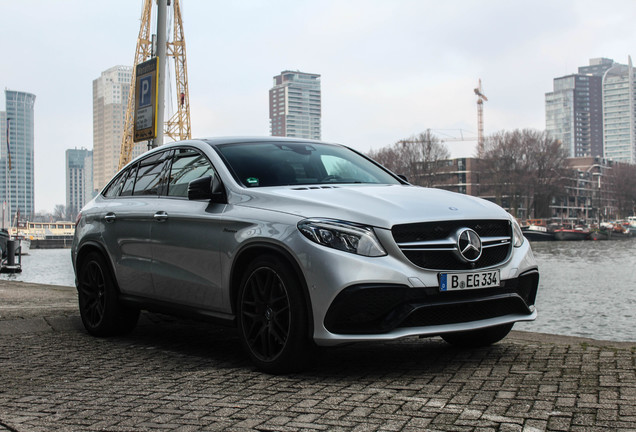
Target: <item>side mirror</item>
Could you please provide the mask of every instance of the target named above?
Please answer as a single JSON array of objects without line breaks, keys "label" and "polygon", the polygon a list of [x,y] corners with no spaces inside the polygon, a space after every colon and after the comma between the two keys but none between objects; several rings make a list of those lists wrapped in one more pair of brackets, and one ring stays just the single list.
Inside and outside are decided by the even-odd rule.
[{"label": "side mirror", "polygon": [[408,180],[406,176],[401,174],[398,174],[397,177],[404,181],[408,183]]},{"label": "side mirror", "polygon": [[208,175],[191,181],[188,185],[188,200],[210,200],[216,203],[226,203],[226,196],[224,188],[217,176]]}]

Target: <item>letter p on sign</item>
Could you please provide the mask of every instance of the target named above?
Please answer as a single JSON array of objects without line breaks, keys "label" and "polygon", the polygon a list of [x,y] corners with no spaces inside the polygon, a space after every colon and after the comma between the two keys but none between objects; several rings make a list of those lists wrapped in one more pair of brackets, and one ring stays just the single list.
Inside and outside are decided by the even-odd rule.
[{"label": "letter p on sign", "polygon": [[152,76],[141,77],[140,81],[139,104],[140,107],[148,106],[151,105],[152,99],[152,86],[151,88],[152,80]]}]

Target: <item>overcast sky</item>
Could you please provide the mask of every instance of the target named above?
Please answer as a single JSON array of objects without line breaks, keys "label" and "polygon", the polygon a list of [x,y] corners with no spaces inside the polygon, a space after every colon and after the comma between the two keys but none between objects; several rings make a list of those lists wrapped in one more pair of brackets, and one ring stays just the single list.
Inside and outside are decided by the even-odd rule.
[{"label": "overcast sky", "polygon": [[[626,64],[628,55],[636,54],[636,1],[539,1],[315,0],[222,1],[181,0],[187,55],[193,137],[269,134],[268,92],[274,76],[287,69],[322,74],[322,140],[344,143],[362,151],[380,148],[430,128],[439,135],[476,136],[477,127],[476,98],[473,91],[481,77],[487,101],[484,106],[485,134],[520,128],[545,129],[544,94],[552,90],[552,78],[574,73],[591,58],[607,57]],[[0,0],[0,41],[0,87],[35,94],[35,211],[52,211],[56,204],[65,204],[64,153],[67,148],[92,148],[92,81],[114,65],[132,65],[140,23],[143,0]],[[455,156],[471,156],[472,144],[449,142],[448,147]],[[0,111],[6,106],[1,92]]]}]

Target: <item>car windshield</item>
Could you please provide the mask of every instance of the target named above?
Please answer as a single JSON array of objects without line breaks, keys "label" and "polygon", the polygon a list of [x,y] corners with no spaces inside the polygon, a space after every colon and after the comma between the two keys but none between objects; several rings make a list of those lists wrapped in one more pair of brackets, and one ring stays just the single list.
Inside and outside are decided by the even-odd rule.
[{"label": "car windshield", "polygon": [[398,179],[366,158],[343,146],[319,143],[267,142],[237,143],[217,145],[217,149],[237,181],[247,187],[256,187],[294,185],[312,185],[353,183],[376,184],[401,184]]}]

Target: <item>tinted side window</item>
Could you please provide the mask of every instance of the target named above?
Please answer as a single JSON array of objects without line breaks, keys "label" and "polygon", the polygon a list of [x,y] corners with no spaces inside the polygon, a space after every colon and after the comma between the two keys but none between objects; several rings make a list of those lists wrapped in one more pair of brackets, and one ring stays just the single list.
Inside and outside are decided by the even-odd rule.
[{"label": "tinted side window", "polygon": [[177,149],[174,155],[168,183],[168,196],[187,197],[188,182],[207,175],[212,175],[214,171],[212,165],[205,156],[193,149]]},{"label": "tinted side window", "polygon": [[122,176],[125,180],[122,187],[120,195],[123,196],[128,196],[132,195],[135,180],[138,167],[138,163],[128,170],[130,172],[126,178],[126,175]]},{"label": "tinted side window", "polygon": [[172,152],[161,152],[141,161],[140,161],[135,184],[133,195],[159,195],[161,192],[165,182],[165,171],[170,160],[168,156]]},{"label": "tinted side window", "polygon": [[111,198],[114,197],[119,196],[128,173],[128,171],[125,171],[118,176],[103,192],[103,196]]}]

